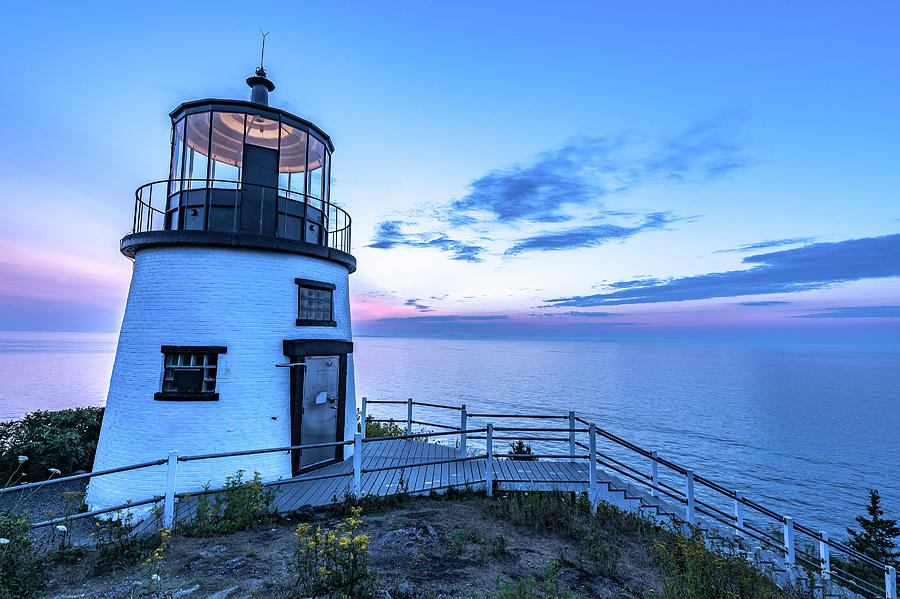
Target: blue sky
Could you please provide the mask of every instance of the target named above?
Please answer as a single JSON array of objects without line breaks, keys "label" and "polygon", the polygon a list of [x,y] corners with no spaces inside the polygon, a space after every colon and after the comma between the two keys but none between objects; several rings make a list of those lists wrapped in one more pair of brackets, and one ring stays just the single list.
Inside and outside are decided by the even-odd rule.
[{"label": "blue sky", "polygon": [[258,17],[242,3],[38,4],[7,9],[10,26],[2,39],[0,176],[7,182],[0,193],[0,329],[116,331],[124,306],[131,264],[117,252],[118,239],[131,227],[134,188],[167,173],[169,111],[183,101],[205,97],[247,97],[244,80],[258,60],[259,26],[269,31],[266,65],[277,86],[271,102],[317,123],[335,140],[333,199],[353,215],[353,250],[360,268],[351,278],[355,331],[372,334],[659,335],[690,332],[840,339],[861,336],[896,343],[900,337],[900,59],[900,8],[893,2],[754,2],[380,3],[269,3]]}]

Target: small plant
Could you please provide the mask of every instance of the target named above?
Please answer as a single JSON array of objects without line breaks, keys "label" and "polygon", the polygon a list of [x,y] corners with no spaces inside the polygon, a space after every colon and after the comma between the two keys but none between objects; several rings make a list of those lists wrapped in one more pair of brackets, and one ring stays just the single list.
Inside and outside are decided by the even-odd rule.
[{"label": "small plant", "polygon": [[133,515],[129,513],[122,517],[98,522],[95,531],[91,533],[96,557],[93,568],[94,575],[101,575],[122,567],[138,563],[144,558],[145,553],[148,548],[142,540],[130,534],[133,524]]},{"label": "small plant", "polygon": [[507,556],[512,554],[509,548],[509,541],[503,534],[499,534],[489,540],[488,542],[491,554],[497,556]]},{"label": "small plant", "polygon": [[65,524],[59,524],[52,529],[49,541],[50,547],[46,555],[51,559],[59,563],[73,563],[78,561],[83,555],[83,549],[76,547],[72,544],[70,527]]},{"label": "small plant", "polygon": [[580,541],[579,567],[590,574],[608,579],[614,579],[621,553],[618,547],[606,541],[598,530],[586,529]]},{"label": "small plant", "polygon": [[34,546],[30,534],[30,525],[28,515],[0,509],[0,599],[17,599],[32,596],[43,588],[45,580],[43,573],[44,563]]},{"label": "small plant", "polygon": [[228,534],[241,530],[246,530],[271,521],[275,518],[274,500],[278,489],[263,486],[260,473],[255,472],[253,479],[243,481],[243,470],[239,470],[235,475],[226,477],[225,489],[214,494],[209,493],[208,484],[198,499],[197,507],[193,519],[181,524],[180,532],[189,537],[207,537]]},{"label": "small plant", "polygon": [[445,537],[444,553],[448,556],[458,556],[465,552],[469,548],[480,545],[484,545],[487,541],[479,533],[468,527],[454,531],[452,534]]},{"label": "small plant", "polygon": [[64,503],[64,510],[63,523],[56,526],[51,532],[50,542],[52,547],[49,552],[51,558],[58,562],[76,562],[83,556],[83,549],[73,546],[71,535],[71,517],[87,508],[84,503],[85,492],[67,491],[60,494]]},{"label": "small plant", "polygon": [[361,508],[354,507],[350,516],[328,531],[318,527],[314,530],[307,522],[299,524],[294,534],[297,539],[293,568],[297,575],[296,584],[303,597],[326,594],[330,596],[366,599],[374,594],[375,570],[368,568],[368,556],[369,536],[355,533],[361,522]]},{"label": "small plant", "polygon": [[789,591],[779,589],[773,581],[741,555],[731,553],[709,542],[701,530],[695,528],[689,536],[682,534],[676,530],[654,542],[652,551],[660,573],[662,589],[662,597],[670,599],[682,599],[686,597],[698,599],[785,599],[798,596]]},{"label": "small plant", "polygon": [[538,458],[533,457],[532,453],[532,449],[530,445],[521,439],[513,443],[509,443],[510,453],[513,455],[509,458],[513,460],[534,461]]},{"label": "small plant", "polygon": [[152,599],[172,599],[172,593],[163,590],[163,574],[165,558],[165,554],[171,534],[171,530],[165,527],[159,530],[160,538],[160,543],[143,563],[148,580],[140,585],[144,588]]},{"label": "small plant", "polygon": [[534,577],[523,578],[515,582],[498,580],[497,589],[490,596],[495,599],[578,599],[584,596],[575,593],[563,585],[559,580],[560,568],[558,563],[552,562],[540,575],[540,581]]}]

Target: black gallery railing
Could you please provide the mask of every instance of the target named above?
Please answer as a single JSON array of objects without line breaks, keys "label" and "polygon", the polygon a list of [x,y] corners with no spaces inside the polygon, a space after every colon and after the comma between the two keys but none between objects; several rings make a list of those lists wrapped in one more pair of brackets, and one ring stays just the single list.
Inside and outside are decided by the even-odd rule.
[{"label": "black gallery railing", "polygon": [[133,233],[168,230],[209,231],[272,237],[321,245],[349,253],[351,221],[349,214],[329,201],[299,192],[270,186],[224,180],[188,179],[182,180],[161,180],[145,184],[136,190]]}]

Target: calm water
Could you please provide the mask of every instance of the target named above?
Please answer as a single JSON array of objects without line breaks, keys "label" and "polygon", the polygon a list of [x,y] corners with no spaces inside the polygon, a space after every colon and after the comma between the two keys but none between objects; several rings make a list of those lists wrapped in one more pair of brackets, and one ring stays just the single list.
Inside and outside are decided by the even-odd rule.
[{"label": "calm water", "polygon": [[[868,487],[879,487],[889,516],[900,513],[900,353],[747,347],[684,343],[356,338],[355,347],[357,395],[383,399],[415,398],[436,403],[466,403],[470,412],[565,412],[571,409],[616,434],[667,457],[794,518],[839,535],[863,507]],[[0,419],[14,418],[33,410],[103,404],[114,354],[115,336],[40,337],[8,334],[0,339]],[[405,407],[378,406],[380,413],[405,418]],[[448,414],[416,412],[421,419],[452,422]],[[601,441],[599,450],[617,451]]]}]

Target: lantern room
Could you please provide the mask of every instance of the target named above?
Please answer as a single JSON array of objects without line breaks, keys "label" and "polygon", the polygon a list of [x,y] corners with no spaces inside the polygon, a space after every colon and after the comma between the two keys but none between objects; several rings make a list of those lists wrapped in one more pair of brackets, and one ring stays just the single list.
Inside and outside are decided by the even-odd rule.
[{"label": "lantern room", "polygon": [[[134,233],[162,230],[173,231],[204,231],[282,239],[320,245],[349,252],[350,215],[330,203],[330,170],[333,145],[329,137],[314,124],[280,109],[268,106],[268,92],[275,87],[258,68],[257,75],[248,79],[251,89],[251,101],[210,99],[184,103],[170,114],[172,122],[170,165],[168,180],[146,184],[137,190]],[[122,249],[128,255],[130,247]]]}]

